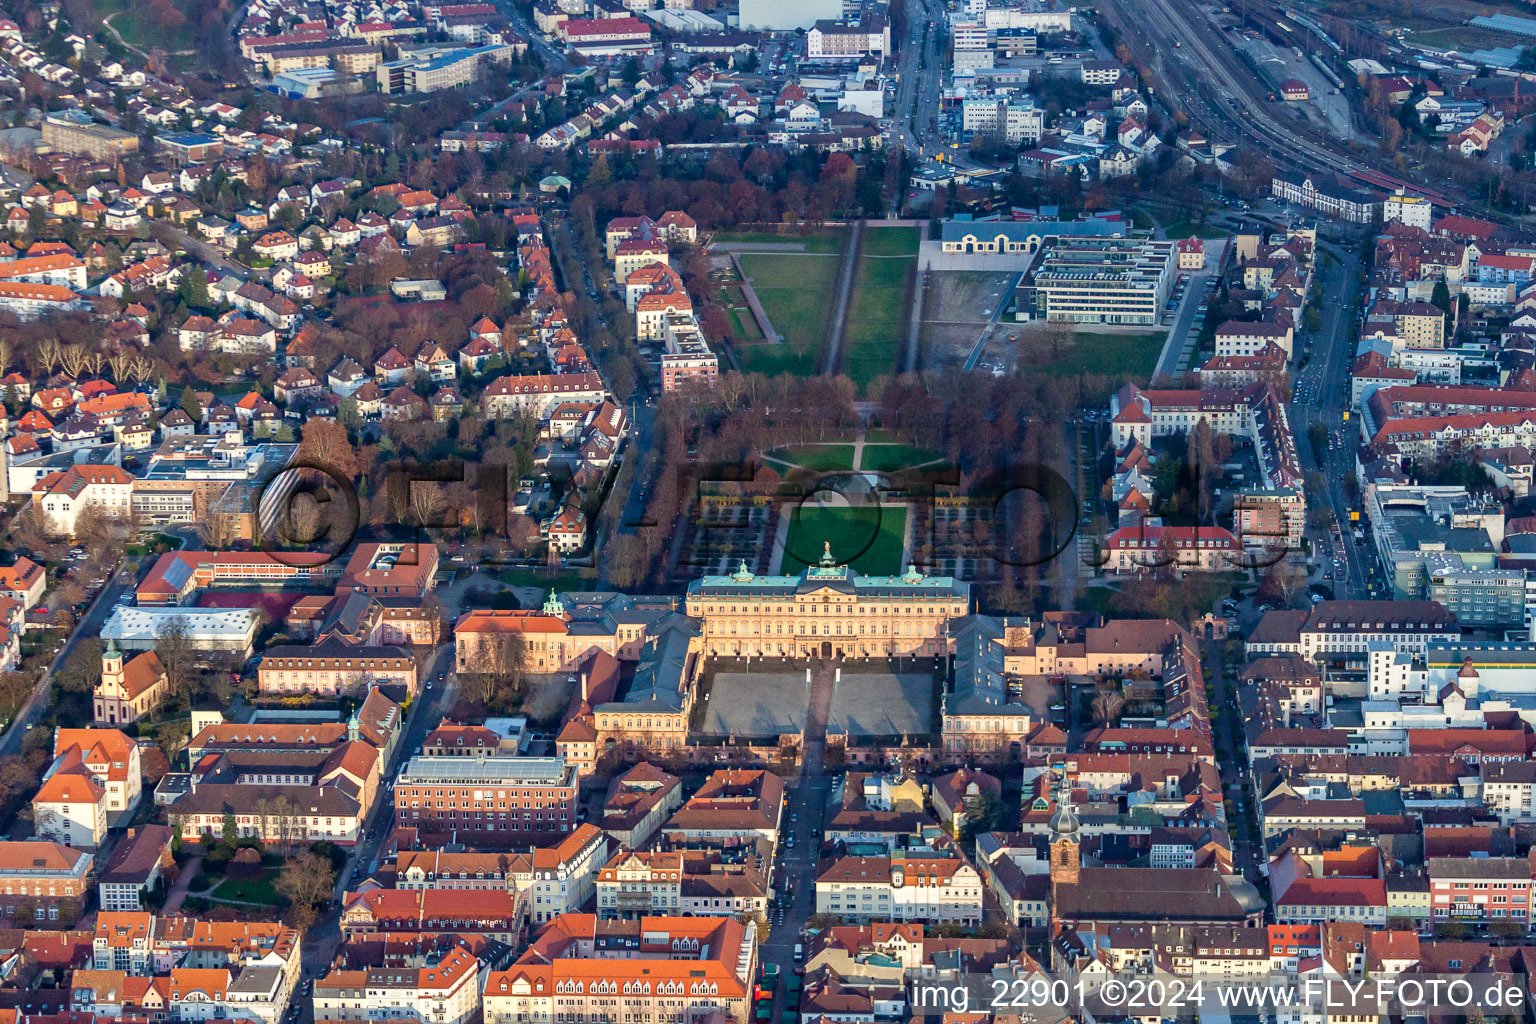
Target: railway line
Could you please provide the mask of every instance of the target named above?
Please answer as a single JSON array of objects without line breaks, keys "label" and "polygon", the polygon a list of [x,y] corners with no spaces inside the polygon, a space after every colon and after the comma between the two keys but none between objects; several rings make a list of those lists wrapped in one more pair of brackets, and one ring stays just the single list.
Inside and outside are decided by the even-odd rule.
[{"label": "railway line", "polygon": [[1346,150],[1337,140],[1302,125],[1283,123],[1270,112],[1267,90],[1242,67],[1242,58],[1213,23],[1199,9],[1184,0],[1107,0],[1105,9],[1138,59],[1169,81],[1171,95],[1164,100],[1180,104],[1188,117],[1215,135],[1245,140],[1259,146],[1276,165],[1310,172],[1328,171],[1375,189],[1411,188],[1443,206],[1451,205],[1452,199],[1419,183],[1396,178]]}]

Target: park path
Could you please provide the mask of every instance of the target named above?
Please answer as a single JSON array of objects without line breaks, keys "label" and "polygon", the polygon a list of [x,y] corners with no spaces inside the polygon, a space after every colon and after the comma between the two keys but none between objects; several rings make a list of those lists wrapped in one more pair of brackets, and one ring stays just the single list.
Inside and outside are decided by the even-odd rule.
[{"label": "park path", "polygon": [[863,229],[865,223],[862,219],[853,223],[840,275],[839,288],[829,335],[828,352],[823,374],[829,376],[837,373],[847,314],[851,301],[854,276],[859,260]]},{"label": "park path", "polygon": [[182,905],[189,893],[190,882],[200,871],[203,860],[202,850],[196,850],[181,869],[169,891],[161,913],[167,917],[175,916],[180,912]]},{"label": "park path", "polygon": [[768,343],[773,344],[780,344],[782,339],[775,330],[756,294],[750,279],[742,268],[736,251],[729,251],[728,255],[741,281],[743,296],[754,318]]},{"label": "park path", "polygon": [[924,264],[918,268],[913,290],[912,307],[910,315],[906,352],[902,368],[904,372],[913,373],[917,372],[918,366],[922,320],[929,264]]}]

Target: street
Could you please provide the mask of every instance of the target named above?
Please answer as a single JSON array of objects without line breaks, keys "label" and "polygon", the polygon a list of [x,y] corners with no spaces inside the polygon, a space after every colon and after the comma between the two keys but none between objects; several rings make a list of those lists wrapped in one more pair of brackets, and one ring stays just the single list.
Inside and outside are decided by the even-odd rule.
[{"label": "street", "polygon": [[[1323,303],[1322,326],[1313,343],[1311,359],[1296,376],[1289,417],[1304,470],[1318,470],[1325,481],[1325,497],[1331,516],[1332,529],[1308,532],[1318,564],[1333,574],[1332,589],[1339,599],[1362,599],[1368,597],[1369,554],[1362,546],[1352,543],[1345,532],[1351,512],[1343,481],[1353,474],[1359,435],[1343,418],[1349,403],[1349,372],[1354,356],[1349,340],[1358,300],[1359,259],[1347,249],[1319,240],[1318,251],[1333,256],[1331,268],[1320,258],[1315,272],[1322,277],[1322,294],[1332,299]],[[1320,422],[1329,432],[1342,431],[1342,442],[1321,451],[1314,451],[1308,425]],[[1331,561],[1336,555],[1343,558],[1342,579]],[[1334,539],[1335,528],[1342,543]]]},{"label": "street", "polygon": [[0,756],[20,753],[26,732],[36,723],[41,711],[47,707],[52,682],[60,667],[83,638],[99,636],[104,625],[115,609],[122,594],[131,591],[137,584],[137,579],[125,565],[117,570],[88,606],[84,614],[51,661],[26,701],[21,706],[11,724],[0,738]]},{"label": "street", "polygon": [[[340,901],[344,894],[365,878],[375,863],[379,850],[389,833],[393,814],[393,782],[404,762],[420,750],[428,733],[440,723],[446,711],[452,708],[458,680],[452,672],[454,643],[450,641],[440,645],[424,664],[422,687],[407,713],[405,727],[381,780],[385,780],[365,822],[363,835],[337,878],[334,893],[338,909],[327,911],[303,938],[303,957],[306,977],[317,977],[328,969],[341,940],[339,925]],[[312,1022],[312,1000],[297,1000],[304,1024]],[[440,672],[444,674],[443,683],[431,683]]]},{"label": "street", "polygon": [[[770,936],[761,946],[760,963],[777,963],[784,975],[794,971],[793,952],[808,918],[816,912],[815,878],[824,817],[833,782],[825,767],[825,739],[832,701],[835,666],[830,660],[811,663],[812,681],[798,775],[786,787],[786,803],[780,823],[780,848],[783,860],[772,883],[776,894],[789,887],[794,895],[787,911],[769,910]],[[784,1001],[785,989],[782,982],[774,996],[774,1021],[789,1007]]]}]

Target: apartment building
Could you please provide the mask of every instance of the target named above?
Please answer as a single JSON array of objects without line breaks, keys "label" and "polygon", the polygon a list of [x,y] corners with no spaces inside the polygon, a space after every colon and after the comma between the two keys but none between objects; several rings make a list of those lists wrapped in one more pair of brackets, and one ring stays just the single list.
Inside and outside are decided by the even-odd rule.
[{"label": "apartment building", "polygon": [[864,921],[904,921],[978,923],[982,917],[985,887],[976,869],[957,856],[909,857],[900,858],[843,856],[828,863],[816,878],[816,913]]},{"label": "apartment building", "polygon": [[412,1020],[437,1024],[463,1024],[478,1013],[480,1007],[479,980],[480,962],[469,950],[461,946],[451,949],[434,962],[419,966],[376,967],[363,970],[333,969],[315,982],[313,989],[313,1011],[316,1019],[345,1021]]},{"label": "apartment building", "polygon": [[482,409],[487,418],[494,419],[527,416],[544,420],[556,406],[572,402],[601,403],[607,396],[606,389],[596,373],[509,376],[497,378],[488,385],[482,396]]},{"label": "apartment building", "polygon": [[0,310],[11,312],[25,322],[43,317],[85,308],[85,302],[79,294],[66,287],[54,285],[7,282],[0,282]]},{"label": "apartment building", "polygon": [[1483,806],[1498,814],[1501,824],[1509,825],[1519,821],[1528,821],[1533,819],[1533,797],[1536,793],[1536,762],[1518,761],[1485,763],[1480,766],[1481,780],[1481,798]]},{"label": "apartment building", "polygon": [[601,870],[596,881],[597,914],[605,918],[632,917],[655,914],[678,914],[680,909],[683,878],[683,851],[654,851],[638,852],[621,848]]},{"label": "apartment building", "polygon": [[604,831],[589,823],[581,823],[568,836],[555,845],[535,848],[531,858],[531,881],[525,893],[531,920],[542,925],[559,915],[579,911],[592,900],[597,876],[609,857],[610,839]]},{"label": "apartment building", "polygon": [[1514,922],[1528,927],[1530,923],[1531,868],[1528,859],[1520,857],[1430,857],[1427,862],[1433,920],[1437,922],[1462,922],[1484,925],[1500,921]]},{"label": "apartment building", "polygon": [[84,910],[94,869],[93,854],[60,843],[43,840],[20,841],[0,841],[0,912],[6,922],[26,927],[39,922],[64,920],[73,923]]},{"label": "apartment building", "polygon": [[1278,347],[1288,360],[1292,355],[1294,336],[1292,328],[1288,325],[1269,321],[1234,321],[1223,322],[1216,330],[1214,341],[1214,357],[1219,358],[1253,357],[1264,351],[1271,345]]},{"label": "apartment building", "polygon": [[504,943],[514,942],[521,929],[522,911],[517,896],[502,890],[469,891],[445,889],[404,890],[398,889],[375,889],[365,892],[350,892],[344,897],[340,923],[344,938],[385,933],[402,933],[418,935],[424,932],[482,935]]},{"label": "apartment building", "polygon": [[717,1013],[737,1024],[748,1024],[758,957],[756,925],[725,917],[652,916],[626,922],[600,920],[594,915],[565,915],[549,923],[512,969],[490,972],[483,992],[484,1024],[525,1024],[530,1021],[592,1020],[621,1011],[633,1020],[691,1020]]},{"label": "apartment building", "polygon": [[675,391],[690,383],[712,386],[718,377],[719,365],[718,357],[711,351],[703,333],[691,312],[679,312],[668,312],[663,318],[663,350],[661,358],[662,384],[664,392]]},{"label": "apartment building", "polygon": [[82,292],[87,286],[87,269],[84,263],[70,253],[53,253],[40,256],[19,258],[0,265],[0,281],[15,283],[28,283],[60,286]]},{"label": "apartment building", "polygon": [[395,808],[398,821],[431,833],[454,833],[460,841],[509,843],[532,836],[551,836],[575,830],[577,786],[574,768],[558,757],[497,757],[475,758],[416,756],[407,763],[395,782]]},{"label": "apartment building", "polygon": [[44,776],[41,788],[32,802],[37,837],[92,851],[104,840],[107,829],[132,817],[141,796],[141,773],[138,743],[115,729],[59,729],[55,733],[54,758]]},{"label": "apartment building", "polygon": [[1015,293],[1015,308],[1018,321],[1041,320],[1054,323],[1129,325],[1133,324],[1156,325],[1167,301],[1175,271],[1174,242],[1119,239],[1059,237],[1044,244]]},{"label": "apartment building", "polygon": [[631,918],[655,914],[714,915],[755,913],[767,909],[768,884],[761,865],[772,858],[771,847],[764,841],[730,850],[618,851],[602,869],[595,885],[597,914],[604,918]]},{"label": "apartment building", "polygon": [[72,538],[75,534],[79,516],[90,510],[110,519],[125,520],[131,517],[134,478],[119,466],[82,464],[43,477],[33,488],[32,500],[46,530],[52,535]]}]

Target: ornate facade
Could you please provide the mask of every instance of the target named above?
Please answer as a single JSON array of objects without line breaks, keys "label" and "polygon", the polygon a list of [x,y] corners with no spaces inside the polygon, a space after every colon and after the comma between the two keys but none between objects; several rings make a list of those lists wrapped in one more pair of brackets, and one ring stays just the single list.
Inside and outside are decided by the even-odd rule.
[{"label": "ornate facade", "polygon": [[931,656],[947,652],[949,622],[970,612],[969,585],[950,577],[926,577],[913,566],[902,576],[863,576],[835,562],[828,547],[819,563],[798,575],[757,576],[744,566],[731,576],[706,576],[689,585],[686,600],[686,613],[700,622],[703,651],[710,656],[881,658],[900,656]]}]

